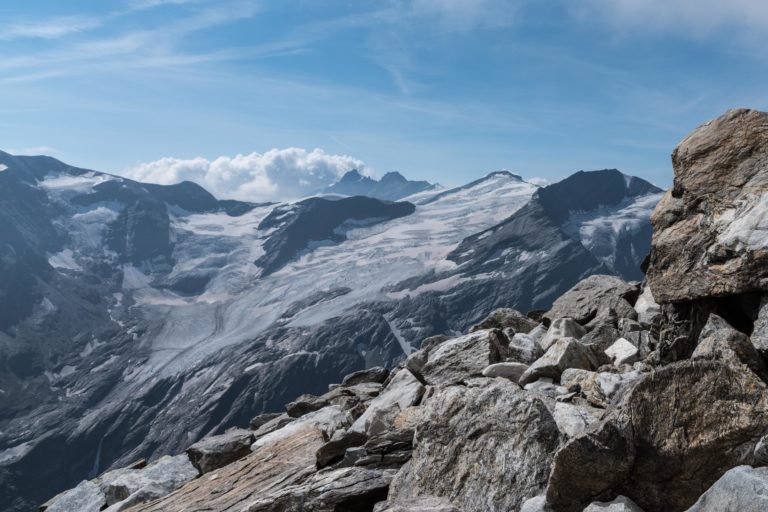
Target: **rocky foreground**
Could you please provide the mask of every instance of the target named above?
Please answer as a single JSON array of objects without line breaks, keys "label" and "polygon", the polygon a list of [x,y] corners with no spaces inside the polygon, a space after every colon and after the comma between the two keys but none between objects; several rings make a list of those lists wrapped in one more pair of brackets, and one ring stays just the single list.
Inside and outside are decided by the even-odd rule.
[{"label": "rocky foreground", "polygon": [[258,416],[249,426],[196,442],[184,454],[109,472],[57,496],[41,507],[45,512],[72,511],[374,511],[379,512],[768,511],[768,223],[768,114],[736,109],[704,125],[683,140],[674,153],[675,182],[653,214],[653,242],[644,283],[627,283],[616,277],[598,275],[585,279],[559,298],[548,312],[525,315],[510,309],[497,310],[463,337],[429,337],[396,369],[373,368],[352,374],[322,396],[304,395],[286,405],[286,413]]}]

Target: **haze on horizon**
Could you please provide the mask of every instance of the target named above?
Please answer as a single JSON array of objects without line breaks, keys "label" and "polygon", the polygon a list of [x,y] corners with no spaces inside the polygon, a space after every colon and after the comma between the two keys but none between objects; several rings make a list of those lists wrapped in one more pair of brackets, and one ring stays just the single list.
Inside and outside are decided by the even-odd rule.
[{"label": "haze on horizon", "polygon": [[291,197],[300,183],[329,183],[353,167],[373,176],[396,170],[408,177],[458,186],[492,170],[509,169],[529,179],[555,181],[580,169],[616,168],[665,187],[672,181],[669,155],[675,144],[694,127],[732,107],[767,108],[766,77],[768,5],[760,0],[600,0],[536,2],[532,0],[386,0],[364,3],[348,1],[169,0],[71,1],[44,0],[37,2],[8,1],[0,9],[5,24],[0,36],[0,148],[16,154],[49,154],[72,164],[159,183],[193,179],[219,196],[258,201]]}]

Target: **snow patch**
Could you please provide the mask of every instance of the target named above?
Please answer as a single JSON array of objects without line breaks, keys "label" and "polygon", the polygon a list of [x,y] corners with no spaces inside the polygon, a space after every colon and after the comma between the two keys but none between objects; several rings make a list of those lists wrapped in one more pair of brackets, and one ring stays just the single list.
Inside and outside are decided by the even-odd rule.
[{"label": "snow patch", "polygon": [[78,271],[82,271],[82,267],[75,261],[73,250],[67,248],[49,257],[48,261],[51,266],[58,269],[62,269]]},{"label": "snow patch", "polygon": [[3,172],[7,170],[9,168],[6,165],[2,164],[0,164],[0,172]]}]

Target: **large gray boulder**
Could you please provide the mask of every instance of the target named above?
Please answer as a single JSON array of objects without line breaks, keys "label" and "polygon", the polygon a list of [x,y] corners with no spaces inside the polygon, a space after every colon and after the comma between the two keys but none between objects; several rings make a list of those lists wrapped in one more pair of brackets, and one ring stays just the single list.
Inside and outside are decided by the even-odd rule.
[{"label": "large gray boulder", "polygon": [[551,378],[558,381],[563,371],[569,368],[575,368],[589,370],[598,367],[598,362],[593,351],[573,338],[560,338],[551,346],[541,358],[536,361],[524,372],[519,381],[522,386],[542,378]]},{"label": "large gray boulder", "polygon": [[671,156],[675,175],[673,186],[658,204],[652,216],[653,236],[647,279],[654,296],[661,304],[768,290],[768,240],[765,235],[768,225],[768,218],[764,215],[768,202],[768,113],[744,109],[729,110],[720,117],[700,126],[680,142]]},{"label": "large gray boulder", "polygon": [[494,329],[476,331],[466,335],[446,341],[429,353],[428,359],[421,371],[424,380],[431,385],[448,385],[458,383],[472,377],[481,376],[484,369],[491,364],[504,361],[508,354],[509,341],[502,331]]},{"label": "large gray boulder", "polygon": [[250,453],[250,447],[256,438],[251,430],[233,428],[220,435],[204,438],[191,446],[187,450],[187,454],[191,462],[201,475],[224,466]]},{"label": "large gray boulder", "polygon": [[586,334],[586,329],[572,318],[558,318],[553,320],[547,332],[539,341],[540,346],[545,351],[560,338],[573,338],[578,340]]},{"label": "large gray boulder", "polygon": [[620,318],[624,317],[636,319],[637,315],[632,306],[639,292],[637,285],[628,283],[617,277],[605,275],[593,275],[581,281],[556,300],[550,310],[545,314],[545,318],[552,320],[565,317],[572,318],[583,326],[599,316],[604,316],[613,312]]},{"label": "large gray boulder", "polygon": [[373,399],[361,416],[360,415],[349,429],[359,432],[366,432],[368,422],[376,416],[380,412],[391,408],[396,407],[402,410],[414,405],[418,405],[424,393],[425,388],[419,380],[407,369],[401,369],[394,376],[380,395]]},{"label": "large gray boulder", "polygon": [[717,361],[698,360],[675,363],[645,376],[624,399],[623,404],[590,430],[569,440],[556,455],[547,490],[547,501],[558,511],[578,511],[595,499],[608,499],[619,494],[629,497],[646,510],[679,511],[691,506],[699,496],[727,470],[737,465],[751,463],[755,458],[754,449],[768,428],[768,391],[765,384],[752,373]]},{"label": "large gray boulder", "polygon": [[728,471],[705,492],[687,512],[763,512],[768,510],[768,467],[754,468],[746,465],[736,467]]},{"label": "large gray boulder", "polygon": [[522,390],[516,384],[504,379],[472,379],[467,385],[438,388],[426,401],[423,421],[417,429],[412,459],[400,470],[391,487],[389,500],[406,501],[424,495],[444,497],[465,512],[505,512],[518,509],[525,498],[539,494],[545,486],[552,458],[561,441],[561,435],[551,414],[542,400]]},{"label": "large gray boulder", "polygon": [[494,329],[513,329],[515,333],[522,333],[527,334],[540,324],[518,311],[510,308],[502,308],[494,311],[481,322],[470,329],[471,333],[477,330]]},{"label": "large gray boulder", "polygon": [[389,375],[389,370],[382,367],[373,367],[367,369],[361,370],[345,376],[341,384],[343,386],[350,386],[365,383],[383,383]]},{"label": "large gray boulder", "polygon": [[698,344],[692,354],[691,358],[709,358],[721,360],[733,364],[745,364],[762,379],[768,382],[768,368],[762,356],[751,342],[748,336],[736,330],[721,317],[711,312],[699,336]]}]

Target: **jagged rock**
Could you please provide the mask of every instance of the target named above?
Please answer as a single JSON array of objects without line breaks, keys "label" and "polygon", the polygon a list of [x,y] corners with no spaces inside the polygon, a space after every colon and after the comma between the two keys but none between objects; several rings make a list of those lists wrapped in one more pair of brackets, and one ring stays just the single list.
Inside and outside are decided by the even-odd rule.
[{"label": "jagged rock", "polygon": [[603,411],[586,405],[560,402],[557,402],[554,406],[553,416],[561,432],[570,438],[575,436],[585,431],[592,425],[598,422],[602,415]]},{"label": "jagged rock", "polygon": [[409,407],[401,411],[396,407],[383,411],[370,420],[368,426],[368,434],[369,438],[365,445],[365,457],[361,458],[355,462],[356,465],[369,467],[373,466],[383,468],[396,466],[398,468],[410,458],[413,446],[414,432],[423,419],[423,406],[416,407]]},{"label": "jagged rock", "polygon": [[605,275],[593,275],[578,283],[554,302],[552,308],[546,313],[545,317],[551,320],[567,317],[571,318],[584,325],[596,318],[606,316],[612,309],[620,318],[624,317],[636,319],[637,315],[631,304],[637,297],[639,289],[636,285],[628,283],[617,277]]},{"label": "jagged rock", "polygon": [[75,487],[64,492],[52,498],[40,507],[40,512],[69,512],[73,511],[92,512],[99,512],[104,506],[106,502],[105,496],[98,484],[93,481],[83,481]]},{"label": "jagged rock", "polygon": [[753,326],[753,330],[750,337],[752,343],[764,356],[768,356],[768,297],[763,297],[759,306],[758,314]]},{"label": "jagged rock", "polygon": [[502,308],[494,311],[485,319],[480,323],[471,327],[470,332],[489,329],[505,329],[509,328],[513,329],[515,333],[528,333],[540,324],[516,310],[509,308]]},{"label": "jagged rock", "polygon": [[404,502],[383,502],[378,504],[374,507],[373,512],[463,512],[452,504],[448,499],[423,496],[411,499]]},{"label": "jagged rock", "polygon": [[516,384],[504,379],[472,379],[464,386],[450,386],[437,389],[426,401],[423,420],[416,432],[413,457],[399,472],[390,489],[390,499],[394,501],[406,501],[421,495],[430,495],[449,498],[458,507],[466,512],[488,512],[516,510],[526,496],[537,495],[544,487],[553,455],[560,443],[560,433],[552,416],[542,400],[521,390]]},{"label": "jagged rock", "polygon": [[570,391],[579,390],[590,403],[606,406],[618,404],[624,396],[642,377],[642,373],[635,370],[624,373],[602,372],[595,372],[576,369],[567,369],[561,376],[561,384]]},{"label": "jagged rock", "polygon": [[554,399],[568,393],[568,391],[565,387],[554,384],[552,378],[542,378],[527,384],[523,387],[527,391],[536,393]]},{"label": "jagged rock", "polygon": [[253,418],[249,423],[249,428],[252,430],[257,430],[264,425],[269,422],[283,415],[283,413],[263,413]]},{"label": "jagged rock", "polygon": [[635,503],[630,499],[624,496],[620,496],[609,502],[593,502],[582,511],[584,512],[643,512],[643,510]]},{"label": "jagged rock", "polygon": [[620,338],[609,347],[603,352],[613,361],[615,365],[630,364],[639,361],[640,355],[639,349],[634,345],[624,338]]},{"label": "jagged rock", "polygon": [[634,306],[634,308],[638,315],[638,320],[641,324],[650,325],[654,323],[662,314],[661,308],[654,298],[650,286],[645,285]]},{"label": "jagged rock", "polygon": [[736,330],[718,315],[711,313],[700,334],[698,344],[691,357],[696,358],[710,358],[717,359],[734,364],[745,364],[762,379],[768,382],[768,368],[762,356],[757,350],[746,335]]},{"label": "jagged rock", "polygon": [[593,347],[593,351],[597,354],[604,353],[605,349],[611,346],[615,341],[621,337],[621,333],[617,329],[612,321],[602,321],[593,326],[592,330],[583,336],[580,340],[582,344]]},{"label": "jagged rock", "polygon": [[522,376],[519,381],[522,386],[541,378],[559,379],[562,372],[568,368],[592,369],[598,366],[597,360],[591,349],[572,338],[560,338],[545,352],[547,353],[531,365]]},{"label": "jagged rock", "polygon": [[164,456],[157,461],[141,469],[119,469],[107,472],[93,480],[81,482],[78,486],[49,500],[41,509],[47,512],[94,512],[107,509],[111,511],[121,510],[129,505],[141,503],[167,495],[187,482],[197,477],[198,473],[185,454],[173,457]]},{"label": "jagged rock", "polygon": [[549,349],[558,339],[565,338],[570,338],[579,339],[586,334],[586,329],[578,323],[573,318],[558,318],[553,320],[547,332],[539,341],[541,348],[545,351]]},{"label": "jagged rock", "polygon": [[507,359],[528,365],[532,363],[543,355],[544,351],[540,346],[539,341],[546,331],[542,330],[540,334],[536,332],[538,328],[528,334],[518,333],[512,333],[511,330],[505,330],[504,333],[510,340],[508,351]]},{"label": "jagged rock", "polygon": [[312,412],[322,409],[330,404],[329,400],[325,397],[308,394],[303,394],[290,403],[286,404],[285,408],[288,415],[293,418],[298,418]]},{"label": "jagged rock", "polygon": [[424,350],[428,353],[432,349],[438,346],[451,338],[445,335],[436,335],[424,339],[421,344],[420,349]]},{"label": "jagged rock", "polygon": [[372,417],[381,411],[388,409],[395,405],[402,410],[413,405],[417,405],[425,391],[424,387],[418,379],[407,369],[400,369],[395,375],[380,395],[373,399],[368,407],[365,411],[353,424],[349,429],[361,432],[366,432],[367,423]]},{"label": "jagged rock", "polygon": [[482,372],[488,365],[503,361],[508,354],[508,347],[509,341],[502,331],[495,329],[490,330],[481,330],[444,342],[430,353],[427,361],[422,370],[424,380],[431,385],[447,385],[461,382],[473,376],[481,376]]},{"label": "jagged rock", "polygon": [[320,512],[368,510],[373,508],[374,504],[386,498],[389,485],[394,475],[395,470],[382,470],[354,467],[317,472],[305,482],[258,496],[249,502],[247,510],[251,512],[296,512],[315,511]]},{"label": "jagged rock", "polygon": [[569,440],[556,454],[547,489],[547,500],[556,510],[575,511],[594,499],[608,499],[619,494],[628,496],[646,510],[682,510],[689,506],[718,478],[731,467],[749,462],[755,457],[753,451],[768,427],[768,395],[765,384],[752,374],[716,361],[697,360],[674,363],[645,376],[624,399],[622,407],[613,411],[594,428]]},{"label": "jagged rock", "polygon": [[256,439],[282,428],[296,420],[296,419],[289,416],[285,413],[278,413],[275,417],[267,421],[253,431]]},{"label": "jagged rock", "polygon": [[768,509],[768,468],[763,467],[755,468],[746,465],[733,468],[728,471],[709,488],[687,512],[763,512]]},{"label": "jagged rock", "polygon": [[229,430],[223,434],[204,438],[191,446],[187,450],[187,454],[191,462],[201,475],[224,466],[250,453],[250,447],[256,438],[252,431],[234,428]]},{"label": "jagged rock", "polygon": [[382,367],[375,367],[363,370],[347,375],[342,381],[341,385],[347,387],[357,384],[368,383],[383,383],[389,375],[389,370]]},{"label": "jagged rock", "polygon": [[482,375],[489,378],[500,377],[508,379],[514,382],[518,382],[523,373],[528,369],[528,365],[516,362],[504,362],[500,363],[497,363],[490,365],[483,370]]},{"label": "jagged rock", "polygon": [[156,501],[135,507],[131,512],[184,512],[208,510],[225,510],[240,506],[245,502],[257,499],[273,500],[289,489],[304,484],[316,474],[316,452],[335,431],[347,425],[346,414],[337,406],[331,406],[308,414],[275,431],[256,440],[251,447],[251,454],[203,477],[192,480],[174,492]]},{"label": "jagged rock", "polygon": [[347,449],[362,446],[367,440],[367,434],[351,430],[338,430],[329,441],[319,448],[316,454],[316,465],[319,470],[344,458]]},{"label": "jagged rock", "polygon": [[546,502],[546,496],[542,495],[531,498],[527,500],[522,504],[519,512],[553,512]]},{"label": "jagged rock", "polygon": [[730,110],[718,118],[701,125],[678,144],[672,155],[675,176],[673,186],[660,201],[652,215],[653,235],[647,279],[657,301],[666,303],[768,290],[768,258],[765,215],[768,186],[768,114],[745,109]]}]

